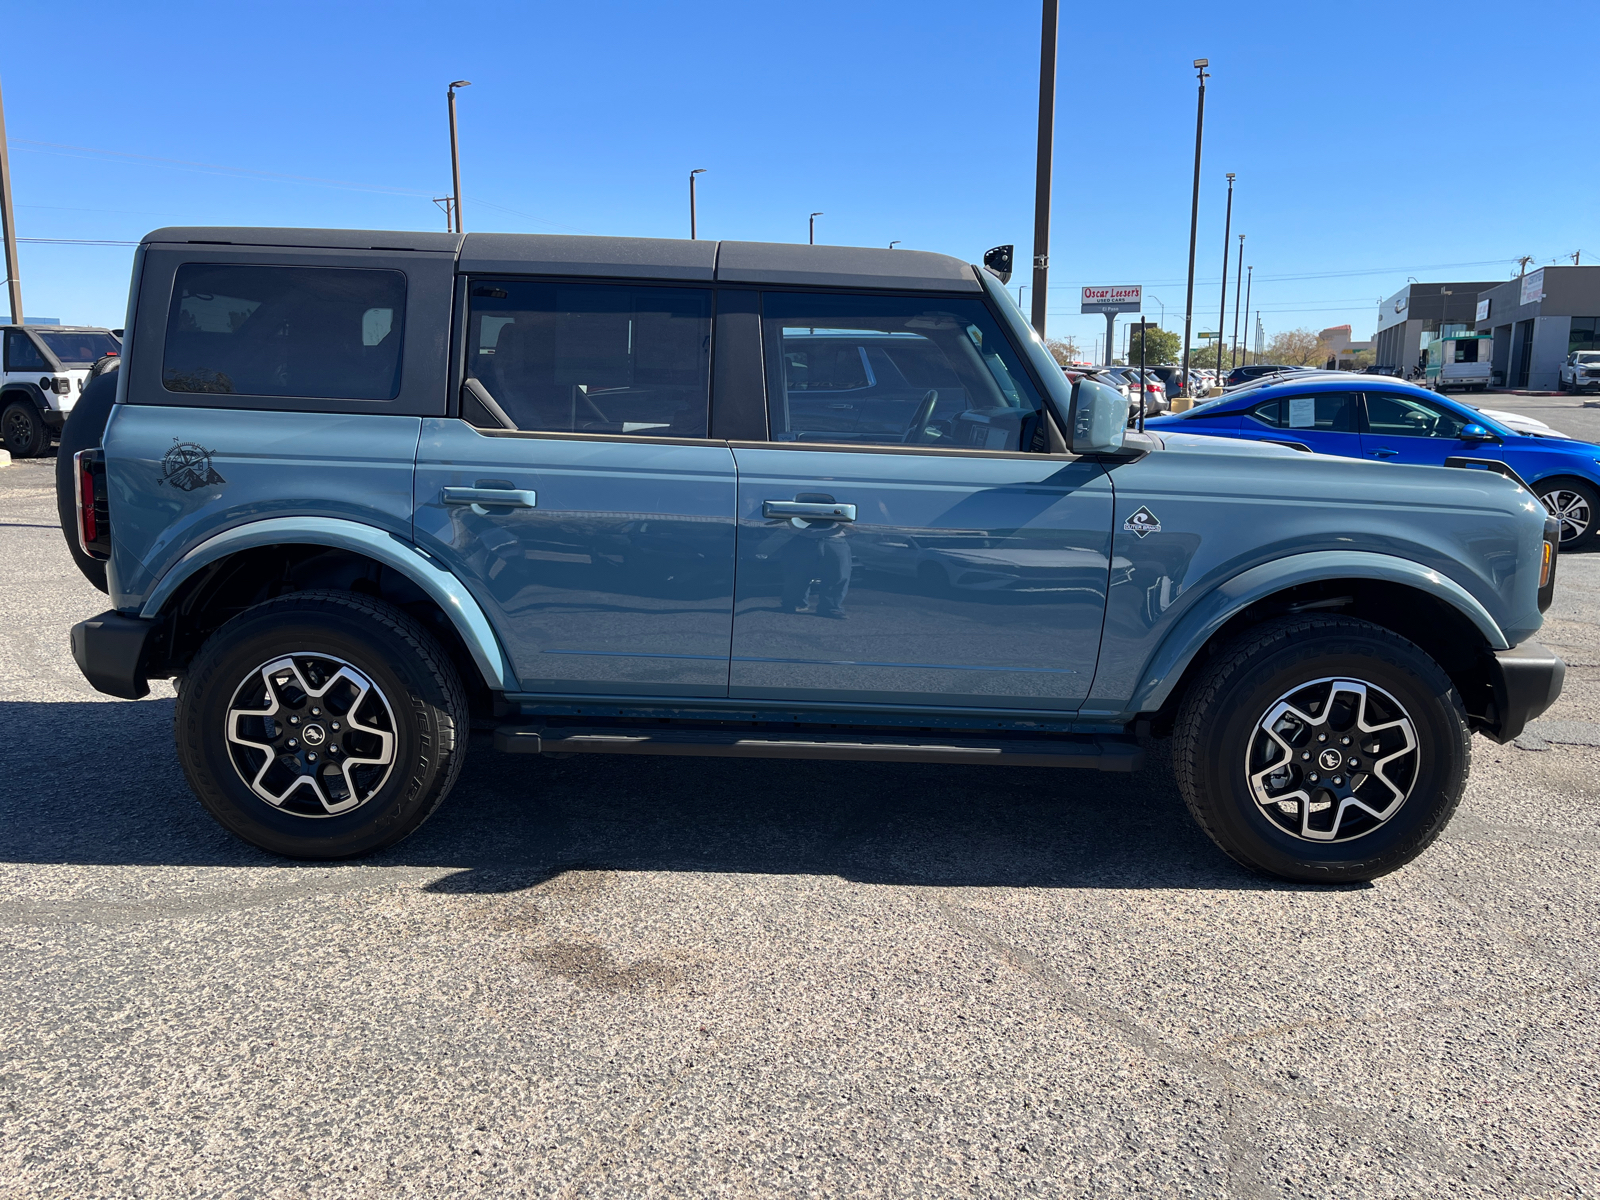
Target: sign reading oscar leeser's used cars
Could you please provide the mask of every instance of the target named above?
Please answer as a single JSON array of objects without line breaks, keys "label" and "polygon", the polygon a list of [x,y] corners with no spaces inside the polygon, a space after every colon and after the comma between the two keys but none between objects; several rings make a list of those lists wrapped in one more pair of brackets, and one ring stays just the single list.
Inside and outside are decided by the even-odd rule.
[{"label": "sign reading oscar leeser's used cars", "polygon": [[1137,285],[1127,286],[1094,286],[1081,288],[1081,313],[1136,313],[1142,311],[1142,287]]}]

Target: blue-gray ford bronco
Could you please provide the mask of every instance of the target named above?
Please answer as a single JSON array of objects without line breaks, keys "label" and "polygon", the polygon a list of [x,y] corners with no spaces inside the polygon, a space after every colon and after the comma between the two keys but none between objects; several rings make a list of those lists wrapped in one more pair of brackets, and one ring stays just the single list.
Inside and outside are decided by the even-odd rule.
[{"label": "blue-gray ford bronco", "polygon": [[99,375],[64,434],[64,489],[79,566],[110,594],[111,610],[72,629],[75,661],[100,692],[138,699],[154,677],[176,679],[176,749],[194,793],[226,829],[275,854],[325,860],[379,851],[415,831],[451,790],[474,726],[511,754],[616,752],[1135,770],[1147,737],[1170,737],[1177,785],[1201,827],[1239,863],[1298,881],[1367,880],[1410,861],[1440,833],[1464,793],[1473,731],[1506,742],[1557,698],[1565,667],[1534,639],[1552,595],[1558,533],[1537,498],[1504,473],[1358,462],[1272,445],[1128,429],[1126,399],[1091,380],[1069,383],[990,271],[936,253],[746,242],[280,229],[166,228],[137,250],[122,359]]}]

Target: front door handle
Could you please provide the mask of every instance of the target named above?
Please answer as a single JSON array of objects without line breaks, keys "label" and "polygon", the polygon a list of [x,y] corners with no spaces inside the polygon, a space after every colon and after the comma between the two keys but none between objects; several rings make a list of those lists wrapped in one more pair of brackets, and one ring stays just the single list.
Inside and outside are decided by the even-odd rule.
[{"label": "front door handle", "polygon": [[1396,457],[1399,452],[1385,448],[1378,448],[1371,452],[1372,457],[1380,459],[1386,459]]},{"label": "front door handle", "polygon": [[820,502],[765,500],[762,506],[763,517],[770,519],[802,518],[851,522],[856,521],[857,505],[832,502]]},{"label": "front door handle", "polygon": [[536,508],[536,492],[532,490],[503,489],[456,486],[442,488],[441,499],[444,505],[480,505],[523,508]]}]

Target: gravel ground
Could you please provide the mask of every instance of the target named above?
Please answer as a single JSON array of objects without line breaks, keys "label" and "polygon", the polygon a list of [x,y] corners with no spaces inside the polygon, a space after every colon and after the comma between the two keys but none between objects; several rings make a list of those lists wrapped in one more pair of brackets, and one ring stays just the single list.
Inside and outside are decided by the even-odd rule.
[{"label": "gravel ground", "polygon": [[[56,529],[48,460],[0,470],[0,610],[8,630],[0,660],[0,1196],[1125,1195],[1244,1197],[1590,1196],[1600,1194],[1600,1023],[1595,998],[1600,761],[1600,555],[1565,558],[1545,636],[1570,662],[1566,698],[1515,747],[1475,739],[1473,781],[1457,818],[1421,861],[1368,887],[1307,889],[1246,874],[1187,821],[1159,742],[1137,777],[927,766],[496,756],[481,740],[440,816],[389,855],[359,864],[303,867],[260,855],[216,828],[188,793],[171,751],[171,689],[133,703],[90,692],[68,656],[66,628],[105,604],[74,572]],[[1600,414],[1539,398],[1574,434]]]}]

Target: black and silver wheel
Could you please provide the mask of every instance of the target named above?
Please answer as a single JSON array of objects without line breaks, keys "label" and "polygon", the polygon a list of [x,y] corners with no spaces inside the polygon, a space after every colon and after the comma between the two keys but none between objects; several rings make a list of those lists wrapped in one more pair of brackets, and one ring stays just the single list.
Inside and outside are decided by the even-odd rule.
[{"label": "black and silver wheel", "polygon": [[1586,547],[1596,536],[1596,520],[1600,513],[1600,495],[1593,486],[1575,479],[1560,479],[1539,483],[1535,489],[1540,500],[1560,524],[1560,550],[1567,552]]},{"label": "black and silver wheel", "polygon": [[1174,731],[1174,760],[1180,789],[1196,821],[1226,853],[1247,866],[1296,881],[1336,883],[1369,880],[1406,864],[1430,844],[1447,823],[1464,789],[1470,761],[1468,733],[1459,699],[1443,670],[1412,642],[1369,622],[1343,617],[1288,618],[1260,627],[1218,654],[1184,699]]},{"label": "black and silver wheel", "polygon": [[35,457],[45,453],[50,444],[50,434],[39,411],[29,400],[15,400],[5,407],[0,416],[0,438],[11,455],[18,458]]},{"label": "black and silver wheel", "polygon": [[378,600],[343,592],[305,592],[270,600],[246,611],[215,632],[196,657],[177,701],[176,730],[180,761],[201,803],[228,829],[261,849],[295,858],[334,859],[369,853],[393,845],[418,828],[445,798],[459,771],[465,748],[467,704],[453,665],[434,639],[413,618]]}]

